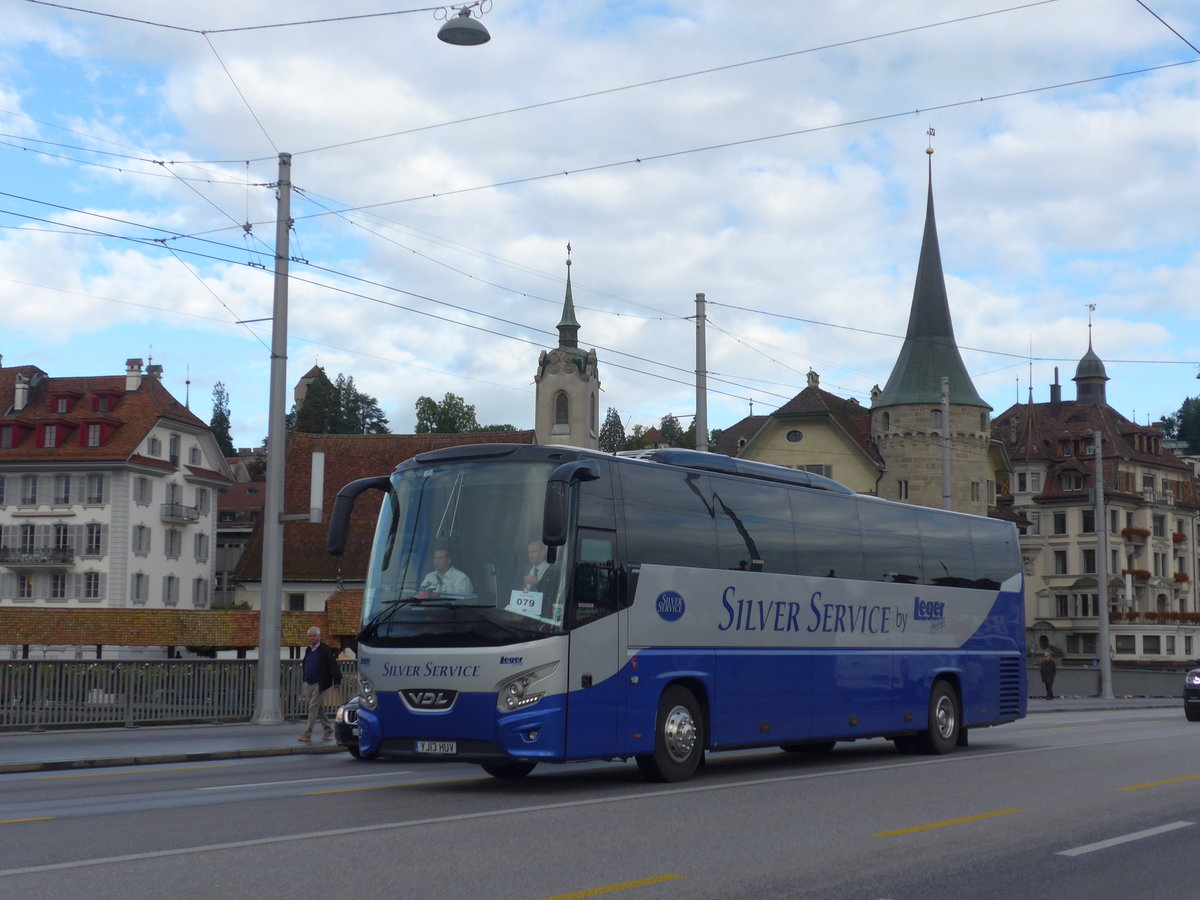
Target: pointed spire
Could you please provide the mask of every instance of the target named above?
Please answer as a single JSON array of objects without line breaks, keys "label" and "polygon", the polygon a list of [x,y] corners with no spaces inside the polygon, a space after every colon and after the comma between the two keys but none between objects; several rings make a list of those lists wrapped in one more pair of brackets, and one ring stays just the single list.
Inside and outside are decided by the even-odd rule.
[{"label": "pointed spire", "polygon": [[895,366],[883,390],[873,404],[875,408],[910,404],[941,403],[941,377],[950,378],[950,403],[991,409],[978,394],[964,366],[955,341],[940,255],[933,200],[931,163],[933,148],[926,149],[930,161],[925,225],[906,336]]},{"label": "pointed spire", "polygon": [[574,312],[570,269],[572,262],[570,258],[571,247],[568,242],[567,247],[568,256],[566,261],[567,273],[565,297],[562,317],[557,327],[560,335],[559,347],[578,348],[578,331],[580,326]]}]

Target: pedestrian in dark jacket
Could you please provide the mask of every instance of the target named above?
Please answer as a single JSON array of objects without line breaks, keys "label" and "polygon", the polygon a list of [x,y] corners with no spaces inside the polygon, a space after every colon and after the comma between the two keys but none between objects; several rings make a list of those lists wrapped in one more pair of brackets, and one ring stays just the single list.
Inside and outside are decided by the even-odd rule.
[{"label": "pedestrian in dark jacket", "polygon": [[1053,684],[1056,673],[1056,664],[1051,654],[1052,653],[1046,652],[1040,666],[1041,678],[1044,684],[1046,693],[1046,700],[1053,700]]},{"label": "pedestrian in dark jacket", "polygon": [[333,650],[321,641],[321,629],[313,625],[307,632],[308,643],[303,660],[303,682],[302,695],[308,699],[307,726],[297,740],[310,743],[315,725],[320,721],[324,728],[323,740],[329,740],[333,735],[333,727],[325,712],[324,705],[325,692],[334,685],[340,685],[341,679],[340,668]]}]

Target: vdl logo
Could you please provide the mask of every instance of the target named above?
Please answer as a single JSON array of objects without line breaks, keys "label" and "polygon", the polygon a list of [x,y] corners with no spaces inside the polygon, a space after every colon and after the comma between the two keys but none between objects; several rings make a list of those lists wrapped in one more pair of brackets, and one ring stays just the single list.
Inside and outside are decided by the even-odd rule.
[{"label": "vdl logo", "polygon": [[686,607],[684,599],[677,591],[665,591],[658,596],[655,606],[656,612],[664,621],[671,622],[677,621],[684,615]]}]

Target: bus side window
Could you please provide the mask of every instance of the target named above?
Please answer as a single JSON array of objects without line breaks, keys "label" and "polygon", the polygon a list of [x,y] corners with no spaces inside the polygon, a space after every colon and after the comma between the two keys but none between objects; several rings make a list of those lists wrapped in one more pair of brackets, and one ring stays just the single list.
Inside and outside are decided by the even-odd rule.
[{"label": "bus side window", "polygon": [[610,533],[579,529],[579,548],[575,566],[573,590],[573,611],[571,625],[578,626],[613,613],[617,610],[617,597],[615,571],[615,537]]}]

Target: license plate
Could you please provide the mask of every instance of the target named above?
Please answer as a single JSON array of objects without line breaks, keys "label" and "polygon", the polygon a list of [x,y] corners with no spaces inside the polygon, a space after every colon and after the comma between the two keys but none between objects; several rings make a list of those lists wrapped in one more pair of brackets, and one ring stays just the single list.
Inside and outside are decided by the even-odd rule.
[{"label": "license plate", "polygon": [[416,743],[416,752],[421,754],[442,755],[455,755],[457,752],[456,742],[452,741],[432,741],[418,740]]}]

